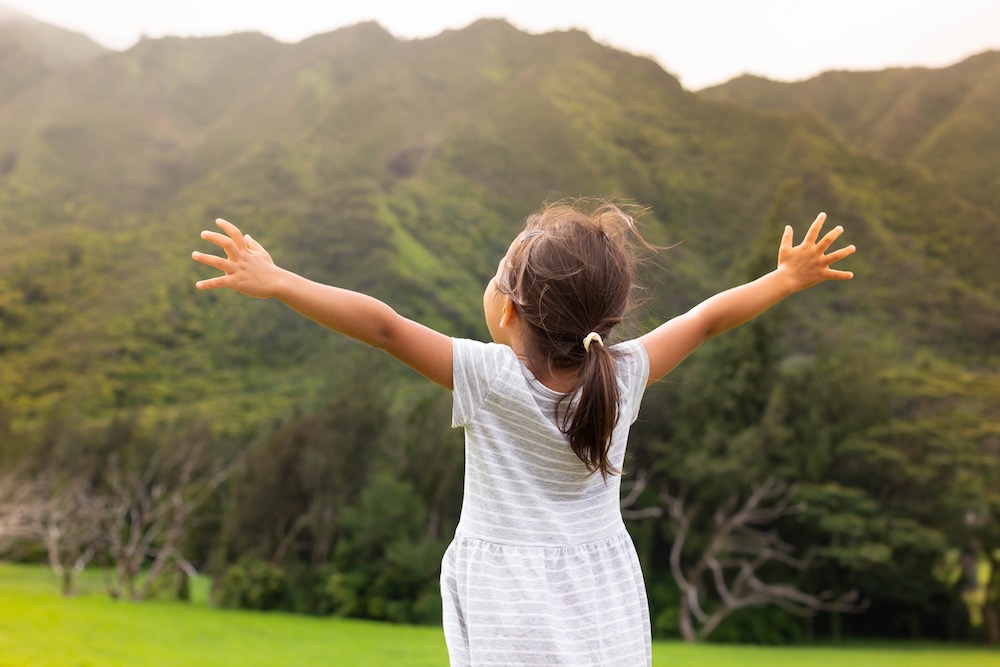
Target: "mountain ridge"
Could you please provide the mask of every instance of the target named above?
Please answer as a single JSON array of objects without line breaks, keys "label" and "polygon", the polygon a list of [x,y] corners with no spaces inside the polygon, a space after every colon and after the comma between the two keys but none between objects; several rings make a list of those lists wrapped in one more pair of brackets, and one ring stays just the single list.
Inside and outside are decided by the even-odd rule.
[{"label": "mountain ridge", "polygon": [[45,23],[0,3],[0,107],[34,82],[51,73],[71,68],[87,62],[109,51],[84,35]]},{"label": "mountain ridge", "polygon": [[851,144],[891,160],[908,162],[927,169],[966,198],[990,208],[999,205],[998,170],[990,157],[1000,145],[1000,130],[992,120],[1000,103],[1000,51],[986,51],[943,69],[901,68],[869,72],[828,72],[801,82],[785,83],[748,76],[699,92],[707,98],[774,112],[809,112],[828,122]]},{"label": "mountain ridge", "polygon": [[[865,151],[816,114],[785,115],[743,107],[687,91],[655,62],[600,45],[579,31],[530,35],[494,19],[424,40],[398,40],[376,24],[362,24],[288,45],[253,32],[223,37],[148,39],[65,72],[48,73],[0,109],[0,253],[18,259],[0,268],[0,403],[14,406],[18,421],[33,424],[67,400],[92,416],[132,409],[220,411],[222,405],[251,400],[258,413],[245,428],[281,417],[323,373],[338,377],[333,359],[351,358],[360,351],[281,308],[228,295],[196,293],[190,285],[205,272],[188,259],[200,229],[225,216],[262,241],[281,264],[314,278],[373,293],[406,314],[454,335],[484,337],[479,293],[522,218],[548,197],[605,194],[648,204],[647,236],[661,245],[685,242],[659,259],[669,267],[638,317],[647,323],[677,314],[713,292],[748,278],[757,247],[774,247],[786,222],[802,228],[822,206],[862,250],[845,265],[859,276],[847,291],[819,289],[798,299],[791,325],[792,347],[808,349],[810,338],[850,327],[893,338],[901,349],[931,348],[941,357],[983,370],[996,362],[988,347],[1000,330],[1000,298],[988,287],[999,279],[990,254],[1000,228],[996,214],[964,198],[928,171]],[[219,381],[240,389],[228,398],[211,389]]]}]

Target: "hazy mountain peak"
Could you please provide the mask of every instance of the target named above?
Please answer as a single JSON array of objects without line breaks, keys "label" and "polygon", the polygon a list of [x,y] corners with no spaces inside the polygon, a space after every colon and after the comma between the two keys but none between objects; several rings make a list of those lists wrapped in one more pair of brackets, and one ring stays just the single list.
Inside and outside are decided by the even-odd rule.
[{"label": "hazy mountain peak", "polygon": [[25,89],[37,83],[54,72],[89,61],[107,51],[88,37],[38,20],[0,3],[0,53],[4,54],[0,62],[0,106]]},{"label": "hazy mountain peak", "polygon": [[398,41],[389,31],[376,21],[366,21],[342,27],[332,31],[318,34],[306,38],[299,43],[310,47],[333,44],[363,48],[375,45],[381,45]]},{"label": "hazy mountain peak", "polygon": [[27,15],[15,9],[4,4],[0,3],[0,22],[15,20],[35,20]]}]

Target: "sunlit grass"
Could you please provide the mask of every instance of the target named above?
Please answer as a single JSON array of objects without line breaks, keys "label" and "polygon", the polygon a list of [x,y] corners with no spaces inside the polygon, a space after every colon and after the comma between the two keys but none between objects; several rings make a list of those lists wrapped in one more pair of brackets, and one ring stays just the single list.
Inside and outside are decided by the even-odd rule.
[{"label": "sunlit grass", "polygon": [[[102,593],[100,574],[88,574],[81,583],[81,594],[69,599],[60,598],[56,580],[42,567],[0,564],[0,667],[146,667],[283,666],[335,665],[344,667],[380,665],[414,667],[447,665],[447,655],[440,627],[414,627],[348,620],[213,609],[206,605],[207,583],[200,580],[193,589],[193,603],[155,600],[141,603],[115,602]],[[690,646],[675,642],[657,642],[654,646],[655,667],[834,667],[1000,667],[1000,652],[940,646],[832,647],[805,647],[783,648],[703,645]]]}]

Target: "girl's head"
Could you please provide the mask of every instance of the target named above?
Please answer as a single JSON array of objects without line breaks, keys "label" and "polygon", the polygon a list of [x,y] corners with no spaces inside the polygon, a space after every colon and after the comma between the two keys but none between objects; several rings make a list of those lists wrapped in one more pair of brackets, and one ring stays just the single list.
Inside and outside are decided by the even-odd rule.
[{"label": "girl's head", "polygon": [[561,428],[568,437],[572,448],[591,472],[600,471],[604,477],[617,471],[607,458],[611,435],[618,418],[618,390],[614,360],[609,348],[595,341],[586,349],[583,341],[594,331],[605,341],[629,310],[635,264],[634,239],[646,244],[637,232],[633,216],[608,201],[581,200],[551,204],[527,218],[524,230],[514,239],[484,295],[487,324],[496,342],[512,343],[506,324],[516,319],[518,343],[530,369],[537,375],[567,374],[576,381],[562,403]]}]

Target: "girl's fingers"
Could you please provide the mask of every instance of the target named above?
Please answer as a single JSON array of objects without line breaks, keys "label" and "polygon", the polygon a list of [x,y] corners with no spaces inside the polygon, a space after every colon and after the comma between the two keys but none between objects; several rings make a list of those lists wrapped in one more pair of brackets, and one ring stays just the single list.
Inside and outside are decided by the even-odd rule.
[{"label": "girl's fingers", "polygon": [[227,275],[218,277],[207,279],[196,282],[196,288],[203,290],[208,289],[212,289],[225,287],[228,277]]},{"label": "girl's fingers", "polygon": [[786,225],[782,235],[779,247],[777,259],[777,264],[779,267],[788,260],[789,255],[793,252],[793,241],[794,231],[790,225]]},{"label": "girl's fingers", "polygon": [[828,265],[834,263],[851,255],[856,251],[856,246],[852,245],[846,247],[823,256],[828,260]]},{"label": "girl's fingers", "polygon": [[804,242],[805,244],[810,245],[815,243],[821,229],[826,218],[825,212],[821,212],[810,226],[807,232]]},{"label": "girl's fingers", "polygon": [[831,269],[827,269],[825,277],[830,280],[848,280],[853,278],[854,276],[853,272],[849,271],[837,270]]},{"label": "girl's fingers", "polygon": [[247,245],[242,233],[235,225],[219,217],[216,221],[217,226],[221,228],[229,237],[234,242],[235,246],[241,250],[246,250]]},{"label": "girl's fingers", "polygon": [[206,230],[201,232],[201,238],[222,248],[226,254],[226,258],[196,251],[192,252],[192,259],[206,265],[224,272],[226,275],[207,279],[196,282],[196,287],[201,290],[229,287],[232,281],[231,273],[234,269],[233,260],[248,250],[248,244],[260,246],[247,235],[246,239],[236,226],[223,219],[219,218],[215,222],[224,234]]},{"label": "girl's fingers", "polygon": [[231,257],[235,255],[237,251],[237,247],[233,241],[229,236],[206,230],[201,232],[201,238],[214,244],[220,247],[226,252],[227,256]]},{"label": "girl's fingers", "polygon": [[793,229],[790,225],[786,225],[783,232],[780,244],[780,249],[785,250],[791,248],[793,244],[793,237],[794,233]]},{"label": "girl's fingers", "polygon": [[250,234],[245,234],[244,237],[246,244],[249,249],[260,251],[264,251],[263,246],[249,235]]},{"label": "girl's fingers", "polygon": [[817,243],[817,247],[820,252],[825,252],[844,231],[843,227],[838,225],[823,236],[821,240]]},{"label": "girl's fingers", "polygon": [[196,251],[192,253],[192,259],[201,263],[228,273],[229,261],[215,255],[207,254]]}]

